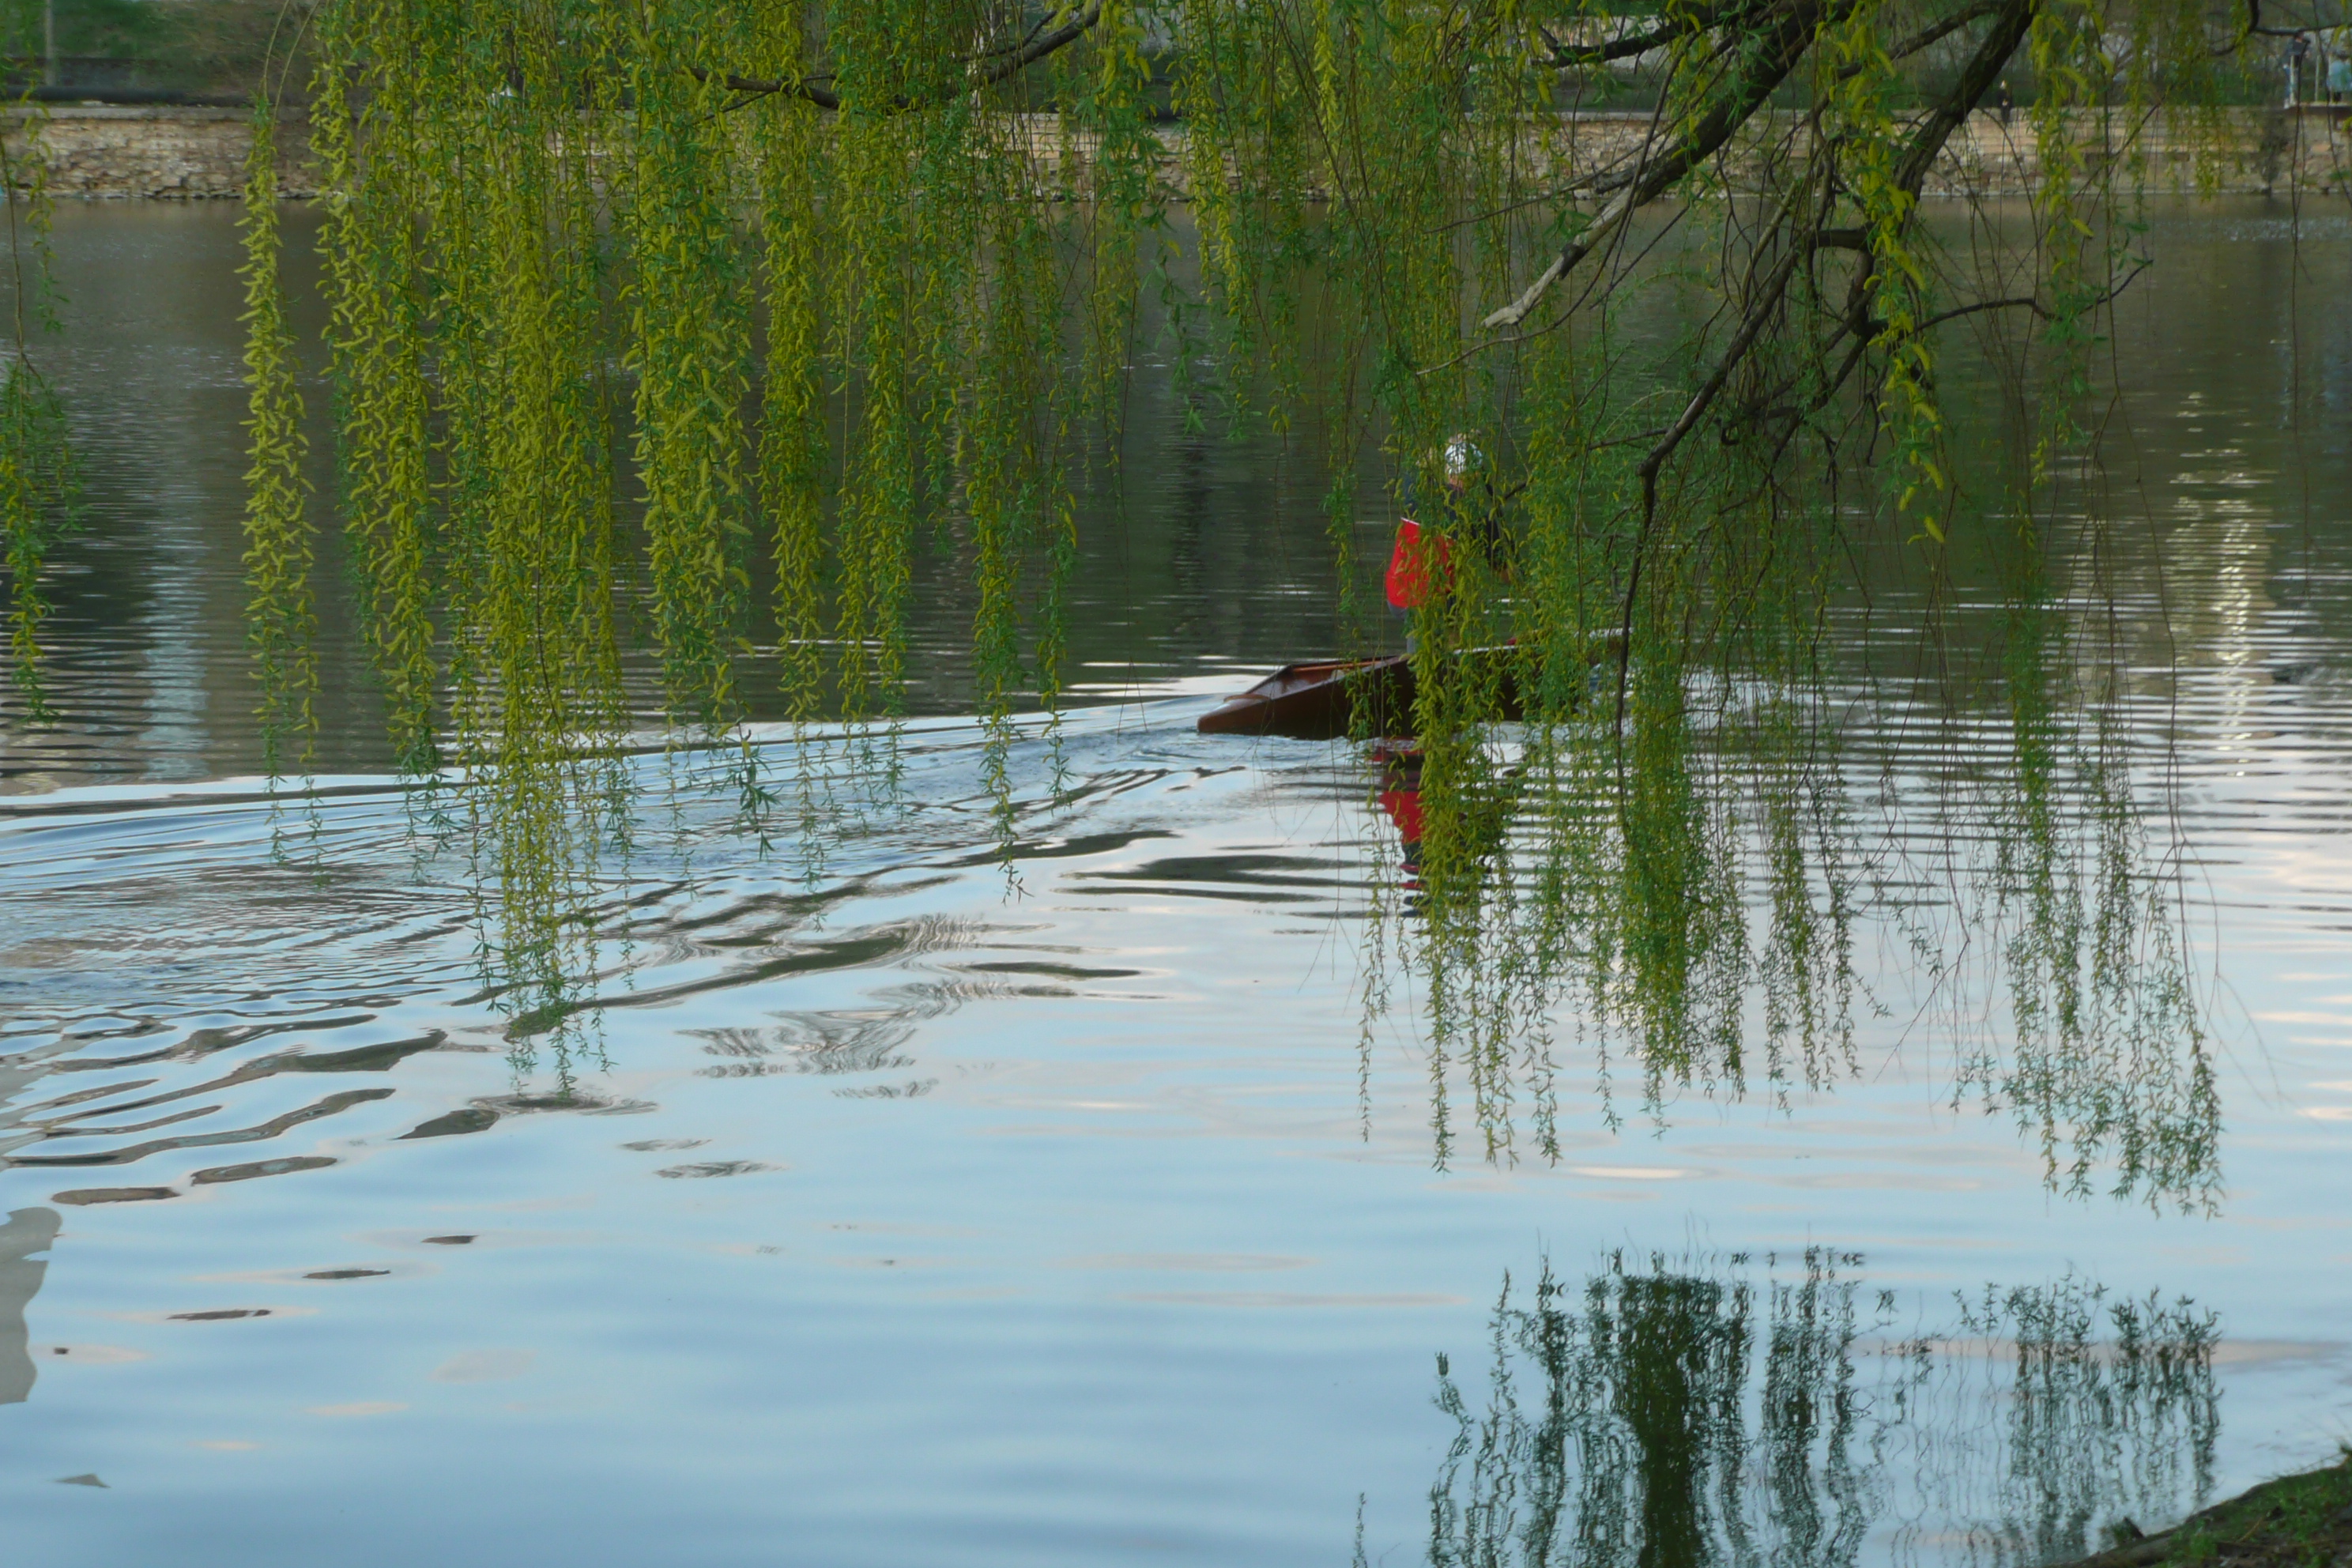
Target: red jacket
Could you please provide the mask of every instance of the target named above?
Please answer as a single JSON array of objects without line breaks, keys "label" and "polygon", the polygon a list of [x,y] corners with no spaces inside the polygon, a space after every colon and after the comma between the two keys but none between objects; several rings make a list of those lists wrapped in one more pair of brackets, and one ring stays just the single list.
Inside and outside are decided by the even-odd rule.
[{"label": "red jacket", "polygon": [[1385,579],[1387,597],[1391,605],[1402,610],[1417,607],[1429,597],[1433,577],[1443,578],[1450,574],[1450,549],[1444,536],[1433,531],[1424,531],[1414,520],[1408,518],[1400,521]]}]

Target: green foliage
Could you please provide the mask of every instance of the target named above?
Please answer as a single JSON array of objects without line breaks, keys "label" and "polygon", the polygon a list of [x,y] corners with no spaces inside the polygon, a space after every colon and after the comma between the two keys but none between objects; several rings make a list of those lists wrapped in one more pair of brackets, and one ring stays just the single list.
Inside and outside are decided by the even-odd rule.
[{"label": "green foliage", "polygon": [[2290,1568],[2316,1568],[2339,1560],[2352,1542],[2352,1447],[2340,1445],[2337,1462],[2318,1469],[2273,1479],[2199,1514],[2167,1535],[2164,1563],[2192,1564],[2226,1560]]},{"label": "green foliage", "polygon": [[77,480],[62,403],[22,352],[5,365],[5,379],[0,382],[0,536],[4,536],[10,586],[8,649],[11,679],[28,722],[47,722],[58,718],[43,682],[40,627],[50,608],[40,580],[57,540],[71,524]]},{"label": "green foliage", "polygon": [[47,52],[49,21],[54,18],[57,53],[65,56],[151,58],[174,34],[180,6],[146,0],[9,0],[0,5],[0,55],[14,59],[34,60]]},{"label": "green foliage", "polygon": [[[2070,626],[2033,585],[2037,533],[2084,453],[2099,325],[2131,262],[2117,222],[2147,108],[2218,101],[2238,24],[2189,0],[1775,0],[1726,10],[1544,0],[632,1],[329,0],[280,43],[317,48],[313,132],[331,195],[324,238],[341,511],[403,766],[476,784],[499,951],[561,993],[582,938],[572,905],[622,826],[611,760],[646,724],[667,742],[729,741],[754,824],[772,802],[737,725],[747,672],[772,658],[794,721],[848,721],[881,799],[895,787],[889,727],[915,664],[907,602],[920,552],[952,557],[971,588],[970,658],[1007,853],[1016,828],[1005,760],[1022,710],[1058,704],[1079,478],[1116,484],[1118,418],[1144,290],[1160,294],[1188,409],[1325,456],[1341,605],[1354,612],[1353,487],[1373,471],[1454,547],[1439,591],[1412,615],[1424,835],[1410,900],[1381,890],[1370,997],[1399,961],[1426,975],[1437,1145],[1451,1148],[1448,1094],[1466,1087],[1483,1153],[1557,1152],[1551,1036],[1570,1006],[1606,1062],[1630,1054],[1652,1109],[1682,1086],[1822,1089],[1852,1070],[1858,855],[1842,714],[1877,672],[1830,668],[1821,628],[1855,587],[1895,577],[1935,634],[1956,592],[1950,551],[1985,552],[2003,597],[2042,627],[2015,668],[2014,787],[1970,795],[1955,822],[1998,820],[2020,848],[1986,873],[2023,934],[2008,951],[2015,1033],[1974,1056],[1973,1081],[2021,1115],[2066,1185],[2112,1166],[2122,1187],[2192,1201],[2211,1191],[2214,1109],[2191,993],[2100,693],[2035,684],[2074,655]],[[274,732],[299,730],[310,698],[297,389],[275,284],[275,220],[257,211],[252,234],[256,626]],[[2019,278],[1975,266],[1988,214],[1931,225],[1921,204],[1970,110],[2011,73],[2025,86],[2039,173]],[[2000,496],[1961,492],[1944,382],[1976,327],[2011,380],[2032,447]],[[1444,450],[1461,434],[1492,457],[1475,485],[1449,500]],[[1648,119],[1594,121],[1563,110],[1636,88]],[[2070,816],[2053,792],[2081,785],[2095,806]],[[803,823],[829,808],[804,773]]]},{"label": "green foliage", "polygon": [[292,740],[298,766],[307,767],[316,716],[315,615],[311,580],[314,529],[308,513],[309,485],[302,470],[306,451],[297,348],[287,322],[280,275],[274,110],[265,102],[253,114],[244,223],[249,458],[246,563],[249,590],[248,633],[257,656],[263,696],[262,730],[271,771],[276,773]]},{"label": "green foliage", "polygon": [[0,57],[9,61],[9,78],[17,86],[42,85],[53,17],[61,85],[122,86],[208,93],[252,92],[262,87],[267,66],[274,87],[280,78],[299,83],[307,73],[311,44],[309,24],[318,7],[309,0],[0,0]]},{"label": "green foliage", "polygon": [[41,724],[58,718],[45,686],[40,626],[51,608],[41,580],[58,540],[74,526],[79,478],[62,402],[34,363],[27,320],[55,329],[47,237],[50,216],[39,116],[28,116],[20,151],[0,150],[0,193],[23,192],[22,199],[9,201],[7,215],[15,334],[14,351],[0,367],[0,530],[9,585],[8,668],[24,721]]},{"label": "green foliage", "polygon": [[[364,154],[346,71],[320,73],[312,110],[312,148],[330,188],[341,194],[329,205],[322,246],[332,306],[329,335],[334,363],[341,509],[352,535],[362,616],[383,688],[394,749],[404,773],[428,773],[437,760],[436,707],[439,677],[432,618],[436,507],[428,458],[430,396],[422,332],[426,310],[420,275],[419,228],[401,201],[388,198],[415,156],[404,142],[416,132],[413,111],[381,98],[371,107]],[[328,26],[345,25],[346,12],[326,17]],[[377,190],[360,195],[363,179]]]}]

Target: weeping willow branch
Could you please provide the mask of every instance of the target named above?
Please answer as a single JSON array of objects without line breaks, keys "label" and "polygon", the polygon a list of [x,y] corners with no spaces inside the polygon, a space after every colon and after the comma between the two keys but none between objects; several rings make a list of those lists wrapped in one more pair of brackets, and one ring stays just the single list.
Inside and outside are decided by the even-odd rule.
[{"label": "weeping willow branch", "polygon": [[[1065,24],[1040,34],[1045,17],[1021,43],[987,50],[970,58],[963,67],[961,90],[976,90],[1004,83],[1083,38],[1102,18],[1104,0],[1094,0]],[[753,78],[730,72],[716,73],[691,65],[687,68],[698,81],[718,81],[730,91],[745,95],[742,103],[778,94],[794,96],[831,112],[844,107],[840,93],[815,84],[824,77]],[[935,104],[939,98],[900,94],[887,100],[888,108],[902,112]]]},{"label": "weeping willow branch", "polygon": [[[1998,0],[1981,0],[1927,26],[1886,48],[1885,60],[1896,63],[1917,54],[1996,10]],[[1528,207],[1558,202],[1562,197],[1592,191],[1622,188],[1625,177],[1595,173],[1561,186],[1529,195],[1506,208],[1470,214],[1453,220],[1446,226],[1450,228],[1491,222]],[[1624,42],[1640,46],[1621,50],[1616,43],[1598,47],[1592,61],[1563,58],[1565,47],[1543,34],[1554,55],[1553,64],[1565,67],[1627,58],[1660,47],[1696,29],[1674,25]],[[1864,67],[1851,64],[1840,68],[1838,74],[1842,79],[1858,75]]]},{"label": "weeping willow branch", "polygon": [[[1723,147],[1762,107],[1811,46],[1824,12],[1816,0],[1786,0],[1770,26],[1751,43],[1752,58],[1740,61],[1735,81],[1706,115],[1682,135],[1669,152],[1626,178],[1622,190],[1512,303],[1487,315],[1480,324],[1487,330],[1515,326],[1524,320],[1552,286],[1594,251],[1633,215],[1674,186]],[[1831,12],[1840,16],[1852,7],[1849,0]]]},{"label": "weeping willow branch", "polygon": [[51,214],[41,135],[46,116],[37,110],[27,116],[22,162],[0,142],[0,201],[6,202],[14,329],[13,353],[0,373],[0,533],[10,583],[8,649],[11,681],[28,723],[49,723],[59,717],[45,681],[42,625],[51,611],[42,580],[57,542],[74,527],[79,470],[71,448],[62,401],[43,376],[32,354],[29,322],[56,331],[47,236]]},{"label": "weeping willow branch", "polygon": [[[2026,495],[1987,499],[1953,476],[1930,335],[1963,315],[2031,310],[2039,339],[2010,369],[2044,410],[2078,404],[2124,264],[2088,240],[2119,200],[2099,107],[2211,98],[2210,20],[2185,0],[1748,0],[1689,8],[1521,0],[1506,8],[1362,0],[1110,0],[1043,10],[1002,0],[872,0],[815,7],[688,0],[326,1],[320,9],[325,262],[342,525],[403,765],[463,777],[480,827],[487,940],[559,997],[581,952],[576,900],[630,813],[612,757],[635,730],[718,748],[764,843],[768,758],[738,724],[766,700],[801,728],[844,721],[847,763],[800,765],[803,829],[901,786],[893,721],[920,691],[972,713],[999,846],[1017,844],[1025,708],[1055,709],[1074,643],[1069,589],[1088,551],[1082,489],[1115,510],[1132,366],[1162,362],[1179,418],[1323,454],[1341,648],[1383,635],[1352,598],[1363,486],[1382,480],[1454,552],[1412,619],[1419,763],[1411,930],[1381,935],[1429,973],[1433,1139],[1449,1145],[1448,1074],[1470,1084],[1477,1143],[1507,1160],[1519,1121],[1555,1154],[1552,1034],[1590,1027],[1602,1065],[1629,1045],[1653,1102],[1676,1084],[1824,1090],[1851,1067],[1855,888],[1837,686],[1822,639],[1844,594],[1931,578],[1922,615],[1940,636],[1939,509],[2028,514],[2081,435],[2053,413]],[[2176,959],[2065,947],[2067,818],[2046,787],[2065,724],[2034,728],[2029,874],[2035,973],[2095,973],[2094,1005],[2037,1022],[2031,1060],[1986,1067],[1987,1085],[2048,1084],[2034,1132],[2073,1170],[2130,1144],[2133,1115],[2174,1130],[2181,1158],[2125,1166],[2178,1195],[2205,1178],[2190,1009],[2122,1001],[2178,979]],[[299,393],[260,173],[249,217],[256,639],[277,730],[297,727],[310,686]],[[2038,244],[1979,271],[1918,209],[1930,171],[2002,69],[2031,56]],[[1563,70],[1655,58],[1647,131],[1596,158],[1564,101]],[[2150,1094],[2117,1111],[2065,1059],[2140,1051]],[[963,630],[918,642],[921,574]],[[2002,524],[1983,547],[2011,563],[2032,541]],[[1171,147],[1154,128],[1162,92],[1184,131]]]},{"label": "weeping willow branch", "polygon": [[289,738],[295,742],[300,764],[307,768],[315,720],[316,668],[313,650],[312,538],[302,464],[306,446],[294,339],[286,322],[280,278],[275,106],[264,99],[252,114],[244,221],[249,457],[246,527],[250,636],[259,662],[263,695],[262,731],[269,770],[278,773]]},{"label": "weeping willow branch", "polygon": [[[1741,323],[1716,365],[1661,440],[1645,456],[1639,468],[1646,508],[1654,507],[1657,474],[1701,420],[1759,341],[1811,249],[1852,249],[1871,256],[1871,236],[1859,228],[1825,228],[1798,238],[1755,293]],[[1928,168],[1972,103],[1983,94],[2029,28],[2040,0],[2011,0],[1996,8],[2000,19],[1950,92],[1916,131],[1893,173],[1895,188],[1914,203]],[[1915,332],[1983,310],[2025,304],[2048,320],[2051,311],[2031,297],[2012,300],[1981,301],[1936,315],[1918,324]],[[1853,287],[1853,309],[1866,308],[1869,259]],[[2099,301],[2104,304],[2128,284],[2128,279]]]},{"label": "weeping willow branch", "polygon": [[1933,163],[1970,110],[1994,89],[2006,65],[2017,52],[2042,10],[2042,0],[2004,0],[1991,10],[1993,23],[1949,90],[1916,129],[1895,170],[1895,184],[1915,200]]},{"label": "weeping willow branch", "polygon": [[[1975,22],[1993,14],[2000,8],[1999,0],[1981,0],[1977,4],[1967,5],[1887,47],[1885,52],[1888,61],[1899,61],[1914,56]],[[1864,68],[1858,65],[1841,67],[1841,75],[1858,74]]]}]

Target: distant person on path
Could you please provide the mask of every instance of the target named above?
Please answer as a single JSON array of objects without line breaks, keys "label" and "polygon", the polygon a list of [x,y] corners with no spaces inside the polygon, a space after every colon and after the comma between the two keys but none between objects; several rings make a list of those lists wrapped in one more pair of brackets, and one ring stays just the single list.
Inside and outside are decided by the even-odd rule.
[{"label": "distant person on path", "polygon": [[2298,31],[2290,44],[2286,63],[2286,93],[2284,105],[2292,108],[2297,102],[2299,81],[2312,49],[2312,37],[2307,31]]},{"label": "distant person on path", "polygon": [[2005,128],[2010,124],[2014,100],[2008,82],[2005,79],[2000,81],[1995,105],[2000,124]]},{"label": "distant person on path", "polygon": [[2332,104],[2342,103],[2352,91],[2352,28],[2339,26],[2322,34],[2320,41],[2326,66],[2326,84],[2328,101]]}]

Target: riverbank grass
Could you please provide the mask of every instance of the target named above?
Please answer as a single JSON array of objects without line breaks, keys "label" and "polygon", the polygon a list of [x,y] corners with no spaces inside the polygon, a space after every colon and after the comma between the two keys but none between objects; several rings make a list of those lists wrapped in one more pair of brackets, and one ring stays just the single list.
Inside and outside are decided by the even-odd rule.
[{"label": "riverbank grass", "polygon": [[2352,1568],[2352,1446],[2347,1446],[2330,1467],[2273,1479],[2194,1515],[2171,1531],[2118,1542],[2115,1549],[2088,1560],[2082,1568],[2146,1568],[2177,1564],[2183,1568]]}]

